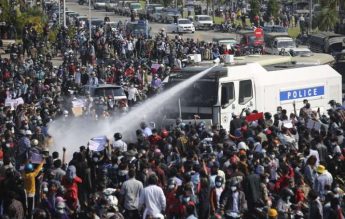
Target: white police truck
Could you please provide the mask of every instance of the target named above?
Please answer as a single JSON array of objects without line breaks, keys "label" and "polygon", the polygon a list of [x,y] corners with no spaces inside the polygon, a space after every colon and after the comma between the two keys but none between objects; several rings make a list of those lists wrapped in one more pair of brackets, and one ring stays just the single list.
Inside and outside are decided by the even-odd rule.
[{"label": "white police truck", "polygon": [[[321,114],[326,112],[329,100],[334,100],[341,103],[342,99],[342,82],[340,74],[328,65],[318,65],[306,67],[292,68],[285,69],[283,68],[271,68],[263,67],[257,63],[248,63],[250,64],[230,65],[220,65],[214,68],[207,74],[199,80],[194,82],[190,87],[173,97],[170,105],[165,108],[166,118],[171,118],[167,123],[174,121],[173,119],[181,116],[184,121],[191,121],[197,115],[208,124],[219,124],[228,130],[232,113],[239,115],[243,109],[256,110],[260,112],[270,112],[274,115],[277,111],[277,107],[280,106],[289,112],[294,112],[293,103],[295,103],[297,109],[303,108],[303,100],[306,99],[310,102],[312,108],[316,110],[320,108]],[[208,68],[200,65],[185,68],[180,72],[171,75],[166,86],[172,86],[189,77]]]}]

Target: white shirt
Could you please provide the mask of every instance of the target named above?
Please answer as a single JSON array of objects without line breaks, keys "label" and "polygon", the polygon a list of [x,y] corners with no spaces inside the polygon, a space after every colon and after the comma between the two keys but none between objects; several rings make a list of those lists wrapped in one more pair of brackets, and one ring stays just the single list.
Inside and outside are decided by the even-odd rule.
[{"label": "white shirt", "polygon": [[127,151],[127,145],[124,141],[123,142],[121,138],[120,140],[114,141],[113,146],[114,149],[118,149],[122,152]]},{"label": "white shirt", "polygon": [[75,83],[77,84],[81,84],[81,74],[79,71],[75,73]]},{"label": "white shirt", "polygon": [[130,89],[129,87],[128,94],[128,100],[131,100],[136,101],[136,95],[138,95],[138,91],[137,88],[133,87],[131,87]]},{"label": "white shirt", "polygon": [[150,185],[143,189],[142,193],[140,194],[139,205],[139,210],[144,204],[145,206],[144,217],[142,218],[146,218],[147,215],[156,215],[160,213],[165,210],[166,206],[166,198],[163,191],[159,186],[155,185]]},{"label": "white shirt", "polygon": [[239,200],[239,193],[240,192],[236,191],[232,194],[233,201],[233,205],[231,209],[231,212],[234,212],[239,213],[238,205],[239,203],[238,204]]},{"label": "white shirt", "polygon": [[152,130],[148,127],[144,128],[146,129],[142,129],[143,133],[145,137],[148,137],[152,135]]},{"label": "white shirt", "polygon": [[133,51],[134,50],[134,46],[132,42],[130,40],[127,44],[127,47],[128,51]]}]

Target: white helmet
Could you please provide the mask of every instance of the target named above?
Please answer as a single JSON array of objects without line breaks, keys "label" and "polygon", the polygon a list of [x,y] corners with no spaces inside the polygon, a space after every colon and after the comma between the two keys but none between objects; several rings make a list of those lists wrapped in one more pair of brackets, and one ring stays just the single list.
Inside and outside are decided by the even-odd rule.
[{"label": "white helmet", "polygon": [[32,141],[32,145],[37,146],[39,142],[38,141],[37,139],[33,139]]},{"label": "white helmet", "polygon": [[245,142],[241,141],[243,142],[239,142],[238,145],[238,150],[248,150],[248,147]]}]

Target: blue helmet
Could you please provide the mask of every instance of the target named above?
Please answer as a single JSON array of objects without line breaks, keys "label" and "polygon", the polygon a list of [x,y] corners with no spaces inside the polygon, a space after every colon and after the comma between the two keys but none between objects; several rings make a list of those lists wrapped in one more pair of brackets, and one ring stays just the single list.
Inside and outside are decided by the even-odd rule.
[{"label": "blue helmet", "polygon": [[32,172],[34,169],[33,165],[31,163],[27,163],[29,164],[26,164],[24,169],[26,173],[27,172]]}]

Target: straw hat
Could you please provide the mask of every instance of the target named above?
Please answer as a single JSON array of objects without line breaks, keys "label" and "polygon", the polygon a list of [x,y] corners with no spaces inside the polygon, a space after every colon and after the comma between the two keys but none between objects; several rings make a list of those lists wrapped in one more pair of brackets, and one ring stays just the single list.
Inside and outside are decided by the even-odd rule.
[{"label": "straw hat", "polygon": [[322,174],[326,171],[326,170],[325,166],[321,165],[320,164],[317,168],[317,173]]}]

